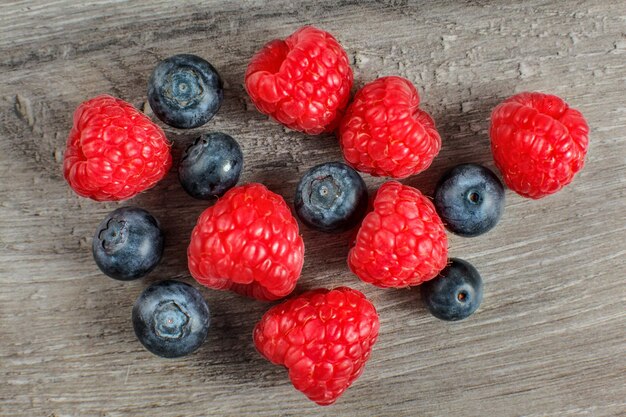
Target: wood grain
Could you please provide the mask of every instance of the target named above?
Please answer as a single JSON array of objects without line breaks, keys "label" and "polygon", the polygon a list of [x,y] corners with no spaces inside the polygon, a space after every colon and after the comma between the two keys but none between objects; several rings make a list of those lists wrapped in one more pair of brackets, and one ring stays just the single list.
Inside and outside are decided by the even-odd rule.
[{"label": "wood grain", "polygon": [[[626,1],[402,1],[200,1],[2,1],[0,19],[0,415],[5,416],[352,416],[617,416],[626,414],[626,327],[624,277],[626,261]],[[445,168],[470,160],[492,166],[487,133],[490,110],[505,97],[522,90],[542,90],[561,95],[584,113],[591,126],[591,143],[586,167],[573,184],[555,196],[532,202],[507,191],[507,211],[500,225],[486,236],[467,240],[451,236],[451,255],[469,259],[483,273],[486,289],[483,305],[473,319],[448,325],[428,315],[416,290],[381,290],[361,283],[345,268],[348,235],[332,237],[303,230],[308,253],[299,289],[347,284],[365,292],[380,310],[381,336],[363,375],[334,407],[318,408],[290,386],[285,371],[264,361],[251,346],[251,328],[269,306],[225,293],[203,290],[215,317],[208,341],[196,354],[178,361],[160,360],[146,352],[135,339],[129,320],[133,301],[148,283],[165,278],[190,279],[184,254],[192,226],[205,205],[184,195],[173,171],[159,186],[127,203],[146,207],[162,221],[168,239],[164,261],[148,279],[124,284],[103,277],[91,259],[90,240],[97,223],[118,204],[100,204],[76,197],[61,178],[61,161],[73,109],[83,100],[105,91],[143,107],[147,77],[158,60],[180,51],[199,54],[215,64],[226,82],[226,100],[218,116],[205,127],[189,132],[166,128],[176,161],[187,144],[202,130],[227,131],[240,141],[246,158],[243,181],[261,181],[290,200],[298,177],[312,165],[342,157],[332,136],[312,138],[282,128],[252,109],[241,83],[248,59],[266,40],[284,36],[305,23],[314,23],[338,36],[353,60],[357,87],[381,75],[399,74],[417,84],[425,109],[433,114],[444,140],[443,149],[430,171],[404,181],[429,193]],[[366,177],[371,191],[382,181]]]}]

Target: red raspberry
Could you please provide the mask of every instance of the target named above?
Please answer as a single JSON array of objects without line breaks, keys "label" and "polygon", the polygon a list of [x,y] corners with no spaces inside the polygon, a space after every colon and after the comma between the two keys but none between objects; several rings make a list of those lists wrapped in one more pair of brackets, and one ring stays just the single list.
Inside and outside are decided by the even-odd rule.
[{"label": "red raspberry", "polygon": [[583,167],[588,145],[589,128],[585,119],[579,111],[569,107],[561,98],[553,95],[526,92],[515,95],[506,100],[495,108],[492,114],[490,131],[492,152],[496,164],[503,176],[506,183],[512,190],[525,197],[536,199],[555,193],[571,182],[575,174]]},{"label": "red raspberry", "polygon": [[330,33],[305,25],[284,40],[274,40],[268,43],[252,58],[245,75],[245,86],[252,101],[259,111],[270,116],[287,127],[313,135],[333,130],[348,102],[353,80],[353,75],[346,52]]},{"label": "red raspberry", "polygon": [[107,95],[101,95],[79,105],[74,114],[73,126],[68,137],[64,160],[64,175],[71,188],[79,195],[99,201],[107,201],[124,200],[152,187],[165,176],[171,166],[172,160],[169,143],[163,131],[146,116],[124,101]]},{"label": "red raspberry", "polygon": [[188,265],[192,276],[201,284],[213,289],[228,290],[250,297],[262,300],[274,300],[286,296],[293,290],[300,275],[304,258],[304,244],[299,232],[297,223],[282,197],[270,191],[263,185],[254,183],[233,188],[201,214],[193,231],[188,251]]},{"label": "red raspberry", "polygon": [[393,181],[381,185],[373,202],[373,210],[364,219],[357,235],[355,245],[349,252],[348,263],[350,268],[361,280],[380,287],[404,287],[416,285],[433,278],[446,266],[448,248],[447,239],[443,224],[430,200],[424,196],[416,189]]},{"label": "red raspberry", "polygon": [[256,326],[253,333],[254,343],[259,352],[272,363],[285,366],[289,371],[289,377],[295,388],[301,391],[310,399],[320,405],[331,405],[360,376],[378,336],[379,324],[378,314],[372,304],[361,292],[345,287],[341,287],[333,290],[319,289],[307,292],[271,308]]},{"label": "red raspberry", "polygon": [[340,124],[339,131],[340,144],[346,161],[357,170],[376,176],[387,176],[395,178],[404,178],[421,172],[428,168],[441,148],[441,138],[436,130],[434,121],[427,113],[418,108],[420,100],[417,91],[411,82],[401,77],[391,76],[378,79],[364,86],[355,96]]}]

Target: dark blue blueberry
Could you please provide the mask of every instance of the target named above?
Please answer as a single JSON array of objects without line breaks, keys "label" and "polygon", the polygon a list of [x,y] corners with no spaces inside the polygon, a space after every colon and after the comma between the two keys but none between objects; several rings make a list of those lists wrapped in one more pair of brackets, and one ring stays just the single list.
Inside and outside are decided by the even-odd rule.
[{"label": "dark blue blueberry", "polygon": [[238,182],[243,165],[243,154],[237,142],[231,136],[218,132],[201,135],[186,151],[179,166],[179,179],[186,192],[193,197],[199,199],[210,199],[221,196]]},{"label": "dark blue blueberry", "polygon": [[505,196],[504,187],[496,175],[486,167],[475,164],[463,164],[455,167],[442,176],[436,188],[434,196],[434,201],[436,209],[447,228],[452,232],[461,236],[470,237],[478,236],[492,229],[498,222],[504,210]]},{"label": "dark blue blueberry", "polygon": [[192,286],[182,282],[170,280],[155,283],[144,290],[135,302],[132,312],[132,320],[135,333],[139,341],[151,352],[156,355],[167,358],[175,358],[187,355],[199,348],[206,338],[210,322],[210,315],[208,307],[200,292]]},{"label": "dark blue blueberry", "polygon": [[343,232],[356,226],[363,218],[367,210],[368,202],[368,195],[366,185],[362,178],[355,170],[343,163],[336,162],[317,165],[304,174],[297,186],[294,203],[297,216],[308,227],[325,232]]},{"label": "dark blue blueberry", "polygon": [[477,270],[469,262],[453,257],[446,268],[435,278],[424,283],[420,286],[423,299],[430,312],[437,318],[448,321],[456,321],[464,319],[473,314],[480,306],[483,295],[482,279]]},{"label": "dark blue blueberry", "polygon": [[126,281],[137,279],[146,275],[154,269],[160,261],[163,253],[164,243],[164,236],[157,221],[150,213],[143,209],[135,207],[123,207],[113,211],[101,222],[96,231],[92,243],[92,251],[96,263],[103,273],[114,279]]},{"label": "dark blue blueberry", "polygon": [[148,84],[148,100],[154,114],[163,122],[173,127],[186,129],[198,127],[209,121],[218,112],[223,100],[223,83],[216,69],[205,60],[197,56],[188,54],[180,54],[168,58],[160,62],[153,71]]}]

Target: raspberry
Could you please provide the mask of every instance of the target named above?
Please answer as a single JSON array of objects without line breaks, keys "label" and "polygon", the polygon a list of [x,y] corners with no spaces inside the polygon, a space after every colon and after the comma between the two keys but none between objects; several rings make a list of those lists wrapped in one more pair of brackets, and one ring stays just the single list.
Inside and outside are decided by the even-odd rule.
[{"label": "raspberry", "polygon": [[252,101],[260,112],[270,116],[289,128],[314,135],[333,130],[348,102],[353,80],[353,75],[346,52],[330,33],[305,25],[284,40],[274,40],[269,42],[252,58],[245,75],[245,87]]},{"label": "raspberry", "polygon": [[271,308],[256,326],[253,333],[254,343],[259,352],[272,363],[285,366],[289,371],[289,377],[295,388],[301,391],[310,399],[320,405],[331,405],[361,374],[378,336],[379,324],[378,314],[372,304],[361,292],[345,287],[341,287],[333,290],[321,289],[310,291]]},{"label": "raspberry", "polygon": [[496,165],[501,172],[508,187],[522,196],[534,199],[538,199],[557,192],[572,181],[575,174],[582,169],[587,151],[589,128],[585,119],[579,111],[569,107],[561,98],[553,95],[526,92],[515,95],[506,100],[495,108],[492,114],[490,131],[492,152]]},{"label": "raspberry", "polygon": [[435,277],[446,266],[448,246],[444,227],[431,201],[414,188],[391,181],[382,185],[378,191],[373,203],[373,211],[366,216],[358,232],[355,244],[348,254],[348,266],[361,280],[380,287],[406,287],[420,284]]},{"label": "raspberry", "polygon": [[163,131],[146,116],[124,101],[107,95],[101,95],[79,105],[74,114],[73,126],[68,137],[64,161],[64,175],[70,186],[78,195],[100,201],[124,200],[152,187],[165,176],[171,166],[172,160],[169,143]]},{"label": "raspberry", "polygon": [[366,85],[358,91],[340,123],[339,138],[344,157],[351,166],[360,171],[376,176],[387,176],[395,178],[404,178],[426,170],[431,164],[441,147],[441,138],[436,130],[434,121],[429,115],[418,107],[420,100],[418,93],[411,82],[401,77],[391,76],[378,79]]},{"label": "raspberry", "polygon": [[300,275],[304,258],[304,244],[299,232],[297,223],[282,197],[270,191],[263,185],[254,183],[233,188],[201,214],[193,231],[188,251],[188,264],[191,275],[201,284],[217,290],[231,290],[242,295],[262,300],[273,300],[286,296],[293,290]]}]

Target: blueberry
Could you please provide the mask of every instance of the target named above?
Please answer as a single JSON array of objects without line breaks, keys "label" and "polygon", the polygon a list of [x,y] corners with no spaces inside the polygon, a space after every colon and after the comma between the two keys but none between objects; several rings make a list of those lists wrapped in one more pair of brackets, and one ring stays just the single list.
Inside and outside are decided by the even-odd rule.
[{"label": "blueberry", "polygon": [[154,269],[160,261],[163,253],[164,243],[164,236],[157,221],[150,213],[143,209],[135,207],[123,207],[113,211],[101,222],[96,231],[92,243],[92,251],[96,263],[103,273],[114,279],[125,281],[137,279],[146,275]]},{"label": "blueberry", "polygon": [[223,83],[216,69],[205,60],[197,56],[188,54],[180,54],[168,58],[158,63],[151,76],[148,85],[148,100],[154,114],[163,122],[173,127],[187,129],[201,126],[215,116],[223,101]]},{"label": "blueberry", "polygon": [[356,171],[343,163],[337,162],[319,164],[306,172],[297,186],[294,203],[297,216],[308,227],[325,232],[343,232],[356,226],[363,218],[367,210],[368,202],[368,196],[366,184]]},{"label": "blueberry", "polygon": [[243,164],[243,154],[238,144],[231,136],[218,132],[201,135],[186,151],[181,160],[178,173],[181,184],[187,193],[197,199],[209,199],[221,196],[238,182]]},{"label": "blueberry", "polygon": [[421,285],[421,293],[428,309],[437,318],[448,321],[456,321],[464,319],[473,314],[480,306],[483,295],[482,280],[477,270],[469,262],[453,257],[446,268],[435,278],[426,282]]},{"label": "blueberry", "polygon": [[434,201],[437,211],[447,228],[453,233],[467,237],[472,237],[480,235],[490,230],[497,224],[504,210],[505,194],[503,185],[496,175],[486,167],[475,164],[461,164],[448,171],[440,180],[435,190]]},{"label": "blueberry", "polygon": [[135,333],[138,339],[146,349],[156,355],[167,358],[175,358],[187,355],[199,348],[206,338],[210,322],[210,315],[208,307],[200,292],[190,285],[179,281],[169,280],[155,283],[144,290],[135,302],[132,312],[132,320]]}]

